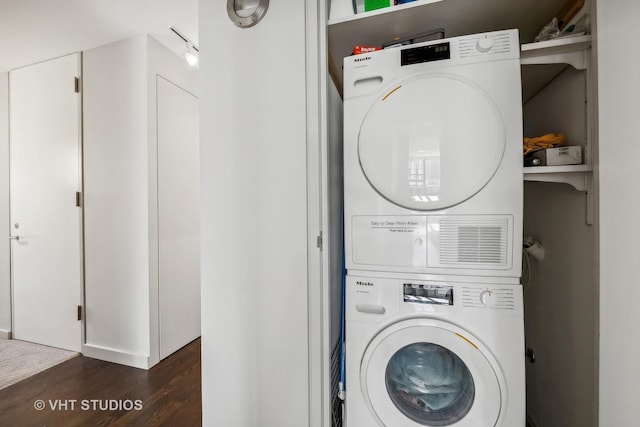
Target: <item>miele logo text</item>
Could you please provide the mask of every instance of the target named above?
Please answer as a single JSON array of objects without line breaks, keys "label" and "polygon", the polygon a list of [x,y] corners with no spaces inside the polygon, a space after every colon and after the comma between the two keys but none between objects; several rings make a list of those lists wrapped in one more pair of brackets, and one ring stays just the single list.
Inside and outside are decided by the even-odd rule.
[{"label": "miele logo text", "polygon": [[374,284],[370,282],[366,282],[358,281],[355,283],[360,286],[374,286]]},{"label": "miele logo text", "polygon": [[354,58],[354,62],[360,62],[369,60],[372,58],[369,56],[364,56],[366,57],[362,57]]}]

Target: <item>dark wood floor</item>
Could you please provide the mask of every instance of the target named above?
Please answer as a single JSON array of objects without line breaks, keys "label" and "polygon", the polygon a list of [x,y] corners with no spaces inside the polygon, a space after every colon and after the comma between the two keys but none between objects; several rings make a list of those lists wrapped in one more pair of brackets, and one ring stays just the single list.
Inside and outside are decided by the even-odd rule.
[{"label": "dark wood floor", "polygon": [[[0,391],[0,426],[141,426],[201,426],[201,385],[200,340],[199,338],[147,371],[79,356],[58,365]],[[36,406],[43,404],[45,408],[37,411]]]}]

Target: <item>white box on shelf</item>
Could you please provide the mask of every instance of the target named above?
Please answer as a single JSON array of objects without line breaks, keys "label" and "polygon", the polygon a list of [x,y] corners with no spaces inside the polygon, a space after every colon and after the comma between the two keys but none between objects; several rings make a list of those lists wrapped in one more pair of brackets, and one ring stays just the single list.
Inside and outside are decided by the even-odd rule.
[{"label": "white box on shelf", "polygon": [[534,153],[533,156],[541,160],[541,165],[551,166],[570,165],[583,164],[582,155],[582,146],[565,146],[563,147],[559,147],[540,150]]}]

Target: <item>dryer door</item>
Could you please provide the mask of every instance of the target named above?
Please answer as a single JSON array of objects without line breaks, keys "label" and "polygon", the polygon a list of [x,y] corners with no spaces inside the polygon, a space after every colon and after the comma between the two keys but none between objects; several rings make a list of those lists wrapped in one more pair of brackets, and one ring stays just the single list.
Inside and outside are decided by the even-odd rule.
[{"label": "dryer door", "polygon": [[495,360],[488,350],[482,346],[478,340],[456,326],[441,321],[425,319],[415,319],[401,322],[381,331],[368,346],[361,363],[361,388],[369,409],[382,425],[398,427],[413,426],[452,426],[461,427],[494,426],[498,421],[503,401],[501,390],[502,381]]},{"label": "dryer door", "polygon": [[484,187],[495,173],[502,159],[505,147],[505,130],[501,114],[489,95],[475,83],[456,75],[435,73],[417,76],[403,81],[377,98],[364,117],[358,137],[358,152],[360,164],[367,179],[377,192],[394,204],[414,210],[430,210],[441,209],[458,204],[471,197]]}]

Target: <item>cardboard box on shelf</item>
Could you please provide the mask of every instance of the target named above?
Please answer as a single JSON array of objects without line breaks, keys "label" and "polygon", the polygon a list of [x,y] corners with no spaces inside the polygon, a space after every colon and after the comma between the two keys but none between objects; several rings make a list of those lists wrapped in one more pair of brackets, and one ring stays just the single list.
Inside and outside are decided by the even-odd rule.
[{"label": "cardboard box on shelf", "polygon": [[539,150],[533,153],[533,157],[540,159],[540,166],[554,166],[583,164],[582,155],[582,146],[564,146],[560,147]]}]

